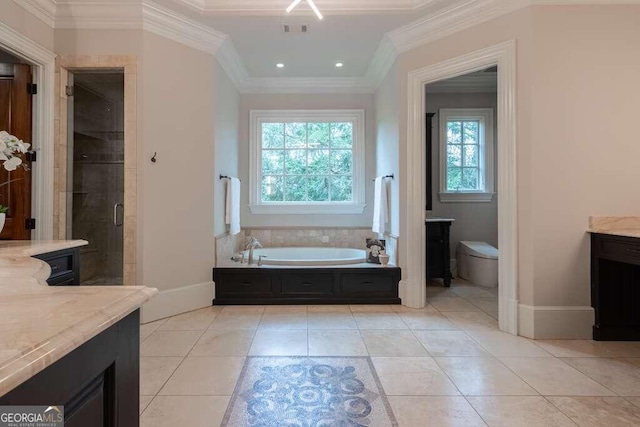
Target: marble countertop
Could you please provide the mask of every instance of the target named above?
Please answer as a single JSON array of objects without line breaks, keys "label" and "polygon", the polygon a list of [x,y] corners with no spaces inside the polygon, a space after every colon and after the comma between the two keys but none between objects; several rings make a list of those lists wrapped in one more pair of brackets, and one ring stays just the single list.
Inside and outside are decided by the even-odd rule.
[{"label": "marble countertop", "polygon": [[640,217],[633,217],[631,216],[619,217],[593,216],[589,218],[589,227],[587,232],[592,233],[604,234],[636,238],[640,238]]},{"label": "marble countertop", "polygon": [[425,222],[455,222],[455,219],[445,218],[431,217],[427,217],[426,219],[425,217]]},{"label": "marble countertop", "polygon": [[78,286],[50,287],[45,283],[50,274],[50,268],[48,264],[31,256],[86,245],[86,241],[18,241],[0,242],[0,397],[35,375],[137,309],[157,293],[157,289],[135,286],[82,287]]}]

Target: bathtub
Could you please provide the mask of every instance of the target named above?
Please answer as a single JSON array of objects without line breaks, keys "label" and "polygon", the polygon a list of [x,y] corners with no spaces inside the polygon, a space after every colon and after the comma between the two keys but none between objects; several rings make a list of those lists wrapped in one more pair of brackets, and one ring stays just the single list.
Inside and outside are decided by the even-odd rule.
[{"label": "bathtub", "polygon": [[[280,248],[260,248],[254,250],[254,259],[256,263],[260,256],[264,256],[261,264],[265,265],[309,266],[343,265],[358,264],[366,262],[366,251],[359,249],[327,247],[284,247]],[[248,255],[249,251],[245,251],[245,259],[248,259]]]}]

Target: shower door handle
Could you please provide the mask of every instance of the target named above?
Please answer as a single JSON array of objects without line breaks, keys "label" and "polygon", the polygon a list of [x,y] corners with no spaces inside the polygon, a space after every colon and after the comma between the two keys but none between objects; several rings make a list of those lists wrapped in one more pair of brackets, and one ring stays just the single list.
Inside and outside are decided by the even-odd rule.
[{"label": "shower door handle", "polygon": [[118,208],[122,208],[124,211],[124,205],[120,203],[116,203],[114,206],[113,215],[113,222],[116,227],[121,227],[123,224],[123,222],[119,222],[118,219]]}]

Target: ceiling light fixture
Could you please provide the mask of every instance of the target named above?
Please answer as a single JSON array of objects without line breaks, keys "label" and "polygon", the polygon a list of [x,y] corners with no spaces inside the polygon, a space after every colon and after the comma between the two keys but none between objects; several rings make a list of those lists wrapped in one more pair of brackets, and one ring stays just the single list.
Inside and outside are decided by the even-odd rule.
[{"label": "ceiling light fixture", "polygon": [[334,65],[338,68],[344,67],[342,66],[345,65],[341,62],[339,62]]},{"label": "ceiling light fixture", "polygon": [[[313,0],[306,0],[307,2],[318,18],[320,20],[324,19],[322,14],[315,4]],[[302,0],[294,0],[291,4],[286,10],[287,13],[289,13],[296,7],[300,4]]]},{"label": "ceiling light fixture", "polygon": [[284,64],[282,63],[277,63],[276,66],[278,68],[284,68]]}]

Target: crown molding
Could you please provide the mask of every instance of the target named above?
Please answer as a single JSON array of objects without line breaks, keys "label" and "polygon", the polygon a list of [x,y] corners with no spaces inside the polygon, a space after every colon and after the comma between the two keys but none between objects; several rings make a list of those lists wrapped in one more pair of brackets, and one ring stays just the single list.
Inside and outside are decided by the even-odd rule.
[{"label": "crown molding", "polygon": [[214,30],[209,27],[178,14],[155,3],[150,1],[144,0],[142,4],[142,15],[143,29],[202,51],[215,55],[228,38],[226,34]]},{"label": "crown molding", "polygon": [[386,76],[393,65],[397,57],[397,52],[395,47],[388,36],[385,35],[375,53],[366,73],[365,79],[369,81],[374,90],[378,88]]},{"label": "crown molding", "polygon": [[116,8],[113,3],[103,2],[58,2],[55,21],[54,28],[59,29],[140,29],[142,26],[142,2],[128,3],[119,3]]},{"label": "crown molding", "polygon": [[[174,0],[174,2],[187,6],[196,11],[203,14],[229,14],[244,15],[267,14],[282,14],[284,7],[283,0]],[[369,14],[395,12],[411,12],[427,5],[436,0],[323,0],[321,7],[323,13],[328,15],[349,14]],[[303,8],[294,13],[309,13],[312,11]]]},{"label": "crown molding", "polygon": [[249,79],[249,75],[233,43],[230,39],[226,39],[218,51],[216,55],[217,60],[224,70],[227,75],[232,81],[238,90],[240,90],[245,82]]},{"label": "crown molding", "polygon": [[12,0],[16,3],[51,27],[53,27],[55,23],[57,5],[55,0]]}]

